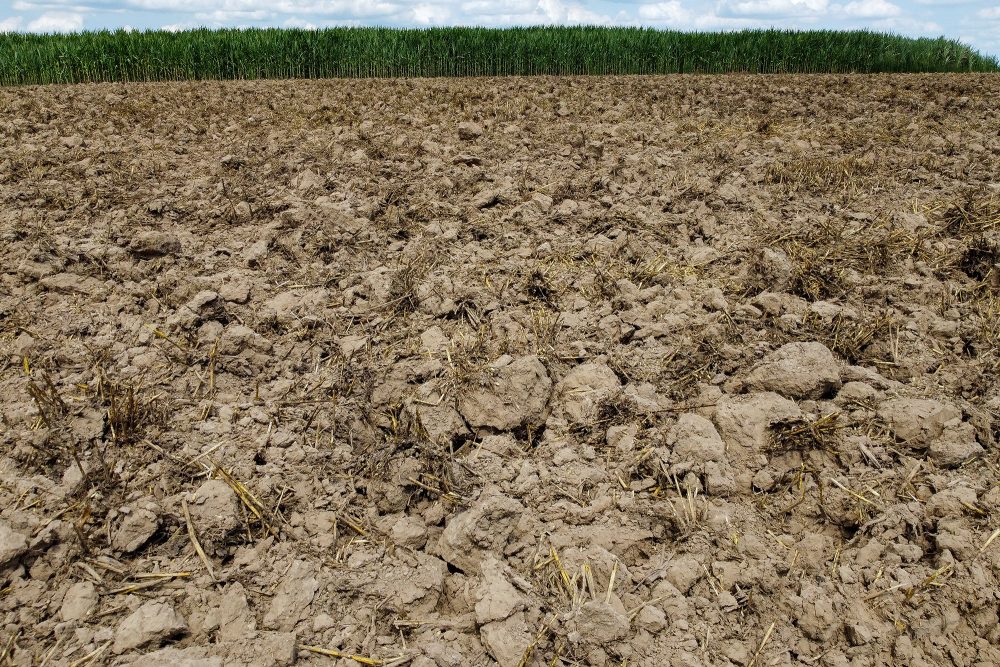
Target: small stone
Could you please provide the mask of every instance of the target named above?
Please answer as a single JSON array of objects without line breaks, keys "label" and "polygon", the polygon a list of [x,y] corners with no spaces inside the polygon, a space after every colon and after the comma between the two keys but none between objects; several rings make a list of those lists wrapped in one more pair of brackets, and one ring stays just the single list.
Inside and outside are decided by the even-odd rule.
[{"label": "small stone", "polygon": [[874,635],[872,631],[867,626],[860,624],[848,624],[845,629],[845,633],[849,642],[853,646],[862,646],[870,643]]},{"label": "small stone", "polygon": [[878,410],[878,414],[889,426],[896,438],[915,448],[927,448],[933,440],[941,436],[947,423],[961,418],[962,413],[958,408],[950,404],[931,399],[896,398],[883,403]]},{"label": "small stone", "polygon": [[223,658],[216,656],[208,656],[205,647],[190,647],[182,649],[172,647],[168,647],[136,657],[125,663],[123,667],[224,667]]},{"label": "small stone", "polygon": [[218,634],[219,639],[223,641],[240,641],[256,632],[256,620],[249,607],[244,587],[238,581],[228,586],[223,596],[217,611],[217,617],[219,629]]},{"label": "small stone", "polygon": [[14,341],[11,350],[14,356],[22,358],[31,353],[35,344],[35,339],[28,332],[22,332]]},{"label": "small stone", "polygon": [[319,588],[319,583],[315,576],[315,571],[313,566],[304,561],[299,560],[294,562],[277,589],[276,593],[263,620],[263,627],[285,631],[291,631],[302,617],[305,611],[309,606]]},{"label": "small stone", "polygon": [[694,558],[690,556],[681,556],[672,560],[666,567],[664,575],[665,579],[672,584],[679,591],[684,594],[687,594],[693,586],[702,576],[702,565]]},{"label": "small stone", "polygon": [[254,661],[250,663],[251,667],[288,667],[296,663],[298,644],[296,634],[292,632],[261,632],[253,645],[254,649]]},{"label": "small stone", "polygon": [[220,287],[218,291],[220,296],[227,301],[240,304],[244,304],[249,300],[250,294],[250,284],[246,282],[238,282],[234,283],[228,283]]},{"label": "small stone", "polygon": [[718,597],[718,602],[720,609],[726,612],[733,612],[739,608],[739,604],[734,595],[727,591],[722,591]]},{"label": "small stone", "polygon": [[753,476],[752,483],[754,488],[768,493],[774,486],[776,482],[771,472],[766,469],[761,469]]},{"label": "small stone", "polygon": [[522,658],[535,637],[528,627],[523,614],[519,612],[502,621],[496,621],[485,625],[480,629],[482,644],[501,667],[516,667],[521,664]]},{"label": "small stone", "polygon": [[420,337],[420,351],[425,354],[433,355],[442,354],[447,350],[450,345],[450,340],[439,326],[434,326],[422,333]]},{"label": "small stone", "polygon": [[525,608],[526,602],[524,595],[518,591],[510,581],[509,577],[502,563],[495,557],[491,555],[486,558],[482,565],[482,579],[478,591],[480,599],[475,605],[476,621],[481,625],[506,619]]},{"label": "small stone", "polygon": [[971,459],[980,455],[985,451],[977,440],[975,427],[971,423],[965,422],[948,426],[939,437],[932,440],[927,451],[928,457],[940,466],[945,467],[959,467]]},{"label": "small stone", "polygon": [[261,319],[276,321],[280,324],[289,325],[296,323],[298,319],[304,315],[313,315],[325,308],[330,300],[330,293],[327,289],[317,288],[304,290],[295,289],[280,293],[264,302],[260,310]]},{"label": "small stone", "polygon": [[353,335],[345,336],[338,339],[338,344],[345,359],[349,359],[358,352],[365,349],[369,343],[369,339],[367,336]]},{"label": "small stone", "polygon": [[843,385],[834,400],[836,404],[842,406],[855,407],[859,404],[863,404],[875,400],[878,396],[878,391],[868,384],[856,381],[850,381]]},{"label": "small stone", "polygon": [[272,345],[266,338],[247,326],[237,324],[228,326],[223,332],[219,339],[217,353],[225,355],[237,355],[247,350],[255,350],[261,352],[267,352],[271,350]]},{"label": "small stone", "polygon": [[181,253],[181,242],[177,236],[170,233],[158,231],[145,231],[137,234],[131,241],[128,248],[131,254],[141,259],[150,259],[170,255],[175,255]]},{"label": "small stone", "polygon": [[144,604],[123,620],[115,632],[113,651],[117,654],[134,649],[151,645],[158,645],[170,638],[185,633],[188,627],[185,621],[170,604],[154,600]]},{"label": "small stone", "polygon": [[242,257],[247,266],[253,268],[259,266],[262,261],[266,258],[269,252],[271,243],[271,239],[261,239],[245,247],[242,253]]},{"label": "small stone", "polygon": [[46,289],[55,292],[67,294],[82,294],[96,296],[104,292],[103,284],[97,279],[72,273],[63,272],[40,279],[40,284]]},{"label": "small stone", "polygon": [[737,488],[736,482],[731,469],[728,465],[721,465],[715,462],[710,462],[705,464],[705,472],[706,492],[711,495],[715,496],[726,497],[732,495],[736,492]]},{"label": "small stone", "polygon": [[733,449],[744,450],[743,454],[749,454],[767,446],[770,435],[770,426],[780,422],[801,419],[802,413],[796,403],[773,392],[764,392],[733,396],[725,396],[718,401],[714,417],[714,421],[727,445],[730,457],[733,457]]},{"label": "small stone", "polygon": [[542,193],[534,193],[531,198],[531,203],[542,213],[548,213],[551,209],[553,205],[553,198],[546,194]]},{"label": "small stone", "polygon": [[212,479],[205,482],[192,494],[189,503],[189,510],[194,525],[203,544],[207,547],[216,541],[220,541],[227,535],[241,526],[241,521],[238,498],[232,488],[225,481]]},{"label": "small stone", "polygon": [[665,613],[660,609],[654,606],[646,605],[640,611],[636,617],[636,622],[637,626],[651,633],[657,633],[665,629],[668,624]]},{"label": "small stone", "polygon": [[545,367],[536,356],[524,356],[501,368],[481,386],[469,388],[459,396],[458,409],[470,427],[476,428],[484,426],[499,430],[511,430],[523,425],[540,423],[549,400],[552,384]]},{"label": "small stone", "polygon": [[484,558],[488,552],[502,553],[507,541],[513,532],[525,509],[521,503],[514,499],[498,493],[486,494],[468,510],[452,517],[448,522],[439,540],[437,551],[441,558],[469,574],[478,572]]},{"label": "small stone", "polygon": [[143,547],[160,527],[160,519],[155,513],[148,509],[138,509],[130,512],[124,517],[117,531],[112,538],[111,545],[114,549],[124,553],[131,553]]},{"label": "small stone", "polygon": [[395,523],[391,530],[391,536],[393,543],[399,546],[414,548],[420,548],[426,543],[427,537],[427,529],[425,524],[422,520],[408,516],[404,516]]},{"label": "small stone", "polygon": [[575,618],[576,631],[579,635],[582,642],[590,644],[604,644],[622,639],[628,635],[630,627],[629,619],[609,604],[600,600],[591,600],[583,605],[579,610]]},{"label": "small stone", "polygon": [[609,427],[606,436],[606,441],[608,445],[626,453],[634,450],[636,445],[636,438],[638,434],[638,424],[628,424],[630,425],[613,426]]},{"label": "small stone", "polygon": [[616,373],[605,364],[593,363],[585,363],[577,366],[570,371],[557,386],[556,391],[557,396],[556,403],[560,412],[570,423],[583,424],[592,422],[602,401],[621,391],[621,383]]},{"label": "small stone", "polygon": [[773,391],[786,397],[799,399],[804,398],[818,399],[841,387],[840,372],[835,358],[830,350],[819,342],[798,342],[784,345],[764,358],[760,365],[750,372],[745,381],[746,386],[761,391]]},{"label": "small stone", "polygon": [[669,440],[673,445],[673,450],[675,461],[700,463],[711,462],[722,462],[726,460],[726,450],[725,443],[711,421],[699,415],[692,413],[684,413],[679,416],[678,421],[671,430]]},{"label": "small stone", "polygon": [[97,590],[94,584],[90,582],[78,582],[69,588],[64,598],[60,611],[60,615],[63,621],[73,621],[85,619],[97,606],[99,598]]},{"label": "small stone", "polygon": [[324,189],[325,183],[325,178],[317,174],[310,169],[305,169],[292,179],[292,186],[303,192],[307,192],[311,190],[320,190]]},{"label": "small stone", "polygon": [[475,139],[481,136],[484,131],[482,126],[477,123],[469,121],[458,123],[458,134],[459,138],[466,141]]},{"label": "small stone", "polygon": [[20,557],[26,553],[28,546],[27,537],[21,533],[14,530],[6,520],[0,519],[0,567],[5,567],[17,561]]},{"label": "small stone", "polygon": [[761,280],[767,284],[773,289],[779,292],[783,291],[788,285],[795,270],[795,266],[786,253],[779,249],[767,247],[762,249],[757,267]]},{"label": "small stone", "polygon": [[197,316],[198,320],[203,321],[218,321],[224,323],[228,322],[228,316],[225,306],[225,300],[216,292],[209,290],[204,290],[199,292],[187,303],[185,307]]},{"label": "small stone", "polygon": [[319,633],[331,628],[338,626],[338,621],[327,613],[320,613],[313,619],[312,628],[314,632]]}]

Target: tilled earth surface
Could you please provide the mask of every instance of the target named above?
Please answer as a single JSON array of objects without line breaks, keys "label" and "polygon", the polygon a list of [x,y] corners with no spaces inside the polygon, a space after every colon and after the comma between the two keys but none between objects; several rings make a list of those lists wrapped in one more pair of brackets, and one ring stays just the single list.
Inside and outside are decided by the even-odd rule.
[{"label": "tilled earth surface", "polygon": [[19,665],[503,665],[1000,665],[1000,398],[1000,78],[994,76],[720,77],[207,83],[0,89],[0,663]]}]

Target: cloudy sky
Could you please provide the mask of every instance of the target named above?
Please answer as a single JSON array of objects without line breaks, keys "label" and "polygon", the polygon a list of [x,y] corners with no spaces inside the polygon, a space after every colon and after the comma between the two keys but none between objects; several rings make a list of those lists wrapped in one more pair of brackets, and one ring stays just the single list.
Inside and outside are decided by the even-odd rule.
[{"label": "cloudy sky", "polygon": [[641,25],[690,30],[736,29],[746,27],[830,28],[869,28],[916,36],[947,36],[961,39],[987,53],[1000,56],[1000,0],[667,0],[663,1],[597,0],[116,0],[6,0],[0,3],[0,31],[29,31],[38,32],[129,27],[138,29],[239,26],[280,26],[319,27],[335,25],[387,25],[391,26],[585,24]]}]

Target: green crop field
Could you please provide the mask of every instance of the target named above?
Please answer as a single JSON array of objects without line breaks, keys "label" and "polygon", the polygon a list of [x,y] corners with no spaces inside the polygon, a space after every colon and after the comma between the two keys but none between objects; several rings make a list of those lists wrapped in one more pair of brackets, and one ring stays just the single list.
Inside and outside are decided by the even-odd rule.
[{"label": "green crop field", "polygon": [[181,32],[149,31],[109,31],[43,35],[12,33],[0,34],[0,83],[7,85],[117,81],[288,78],[609,74],[833,72],[917,72],[998,71],[997,59],[984,56],[958,42],[946,39],[916,39],[869,31],[801,31],[758,30],[735,32],[683,32],[636,28],[567,27],[532,27],[505,29],[466,28],[404,29],[377,28],[196,30]]}]

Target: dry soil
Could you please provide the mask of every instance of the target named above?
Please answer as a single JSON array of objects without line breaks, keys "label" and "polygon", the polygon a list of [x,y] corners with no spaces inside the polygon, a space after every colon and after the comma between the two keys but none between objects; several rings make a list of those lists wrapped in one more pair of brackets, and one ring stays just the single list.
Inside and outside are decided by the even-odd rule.
[{"label": "dry soil", "polygon": [[909,75],[185,83],[3,89],[0,98],[0,663],[18,665],[502,665],[979,665],[1000,665],[1000,398],[1000,77]]}]

